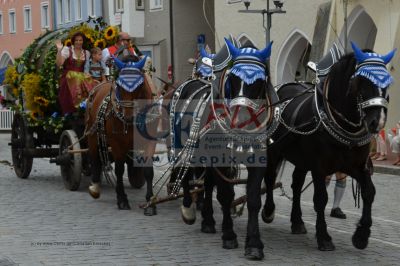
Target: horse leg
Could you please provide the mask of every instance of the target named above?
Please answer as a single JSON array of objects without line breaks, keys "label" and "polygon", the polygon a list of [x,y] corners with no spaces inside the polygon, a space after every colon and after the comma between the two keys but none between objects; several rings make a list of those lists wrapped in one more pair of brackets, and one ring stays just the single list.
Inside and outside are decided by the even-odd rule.
[{"label": "horse leg", "polygon": [[[150,201],[154,195],[153,192],[153,184],[154,170],[152,166],[146,165],[148,166],[144,167],[144,175],[146,182],[146,186],[147,190],[146,195],[146,201]],[[156,206],[155,205],[153,206],[149,206],[149,207],[144,209],[144,215],[148,216],[152,216],[157,214]]]},{"label": "horse leg", "polygon": [[246,190],[247,197],[248,215],[247,234],[246,238],[245,253],[245,257],[249,259],[255,260],[259,260],[263,259],[264,255],[263,250],[264,246],[260,238],[258,219],[258,214],[261,207],[261,184],[264,177],[265,172],[265,168],[248,167],[248,178]]},{"label": "horse leg", "polygon": [[88,189],[91,196],[96,199],[100,197],[100,184],[101,172],[102,166],[99,157],[100,156],[96,153],[97,154],[90,154],[90,157],[91,163],[90,163],[92,179],[92,183],[89,187]]},{"label": "horse leg", "polygon": [[[199,211],[201,211],[204,205],[204,199],[205,195],[204,191],[197,193],[196,208]],[[196,167],[194,170],[196,180],[200,179],[202,174],[204,173],[205,169],[202,167]]]},{"label": "horse leg", "polygon": [[[195,223],[196,219],[196,205],[193,201],[190,191],[189,180],[193,175],[193,169],[189,167],[188,171],[183,178],[182,182],[183,194],[183,199],[181,207],[181,215],[183,220],[186,224],[191,225]],[[180,172],[181,168],[177,168],[175,173],[176,173]]]},{"label": "horse leg", "polygon": [[314,186],[314,196],[313,194],[314,209],[317,214],[316,229],[316,236],[318,245],[318,249],[322,251],[331,251],[335,249],[335,247],[330,236],[327,231],[327,225],[325,219],[325,215],[324,213],[328,198],[327,192],[325,184],[325,176],[318,174],[312,173],[313,180]]},{"label": "horse leg", "polygon": [[273,195],[273,191],[276,180],[276,178],[280,168],[282,167],[282,163],[283,159],[281,158],[277,158],[272,154],[268,152],[267,161],[267,167],[266,176],[264,177],[264,181],[266,185],[266,198],[264,206],[261,215],[262,218],[265,223],[270,223],[274,220],[275,214],[275,205]]},{"label": "horse leg", "polygon": [[204,181],[204,197],[203,206],[201,212],[203,220],[202,221],[201,227],[201,231],[205,233],[216,233],[215,225],[216,223],[213,216],[213,206],[212,202],[213,198],[212,199],[214,184],[215,186],[214,179],[216,177],[212,176],[207,170],[206,175]]},{"label": "horse leg", "polygon": [[145,183],[145,179],[142,167],[135,167],[132,158],[127,158],[126,162],[127,166],[128,178],[132,187],[138,189],[142,188]]},{"label": "horse leg", "polygon": [[291,230],[292,234],[306,234],[307,232],[306,228],[305,227],[304,222],[302,219],[302,214],[300,202],[301,198],[301,191],[304,184],[307,171],[296,167],[295,168],[292,175],[292,181],[293,199],[291,215]]},{"label": "horse leg", "polygon": [[123,180],[124,166],[125,160],[115,160],[115,174],[117,178],[116,190],[117,198],[117,204],[119,209],[122,210],[130,210],[131,208],[128,201],[127,196],[125,193],[124,189]]},{"label": "horse leg", "polygon": [[372,204],[374,200],[375,193],[376,193],[374,185],[371,179],[371,176],[368,170],[364,170],[362,175],[357,179],[360,185],[361,189],[361,195],[363,202],[363,206],[362,215],[359,221],[355,232],[352,237],[352,242],[354,246],[359,249],[365,249],[368,244],[368,239],[370,235],[370,228],[372,224],[371,211]]},{"label": "horse leg", "polygon": [[222,228],[222,232],[223,248],[226,249],[233,249],[238,247],[237,236],[233,229],[233,221],[231,215],[231,206],[234,199],[234,194],[235,196],[233,185],[228,183],[220,178],[219,177],[215,177],[216,182],[217,186],[217,199],[221,205],[223,214]]}]

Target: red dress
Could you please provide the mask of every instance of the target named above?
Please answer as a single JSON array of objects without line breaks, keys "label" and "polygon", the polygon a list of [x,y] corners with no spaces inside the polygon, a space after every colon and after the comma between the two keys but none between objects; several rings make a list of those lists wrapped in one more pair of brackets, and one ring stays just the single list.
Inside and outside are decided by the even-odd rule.
[{"label": "red dress", "polygon": [[85,60],[78,60],[73,58],[72,54],[72,48],[69,48],[69,57],[65,61],[63,65],[63,71],[62,76],[60,81],[59,98],[59,102],[61,106],[62,112],[64,114],[68,113],[72,113],[76,111],[76,107],[79,100],[86,97],[87,92],[84,86],[83,80],[79,77],[76,73],[78,72],[79,76],[82,74],[82,79],[84,75],[84,66],[86,59],[86,52],[87,51],[83,50],[85,55]]}]

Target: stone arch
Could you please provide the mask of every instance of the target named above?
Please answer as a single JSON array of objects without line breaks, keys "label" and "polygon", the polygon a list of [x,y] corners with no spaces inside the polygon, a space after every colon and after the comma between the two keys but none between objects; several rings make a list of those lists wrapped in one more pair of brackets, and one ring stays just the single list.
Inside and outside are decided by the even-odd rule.
[{"label": "stone arch", "polygon": [[[347,52],[351,51],[351,47],[350,42],[351,41],[355,42],[360,48],[365,49],[367,48],[373,50],[377,33],[377,29],[376,25],[371,17],[365,10],[361,5],[357,5],[351,12],[347,19],[348,27],[348,35]],[[340,34],[340,39],[341,43],[344,43],[344,27],[343,27]]]},{"label": "stone arch", "polygon": [[14,63],[14,61],[11,56],[7,51],[5,51],[1,54],[0,59],[0,68],[3,68],[8,66],[9,65],[13,65]]},{"label": "stone arch", "polygon": [[276,84],[279,84],[296,80],[305,80],[306,66],[308,61],[311,48],[311,42],[307,35],[303,32],[298,29],[294,29],[288,36],[281,47],[278,53],[278,57],[276,63]]}]

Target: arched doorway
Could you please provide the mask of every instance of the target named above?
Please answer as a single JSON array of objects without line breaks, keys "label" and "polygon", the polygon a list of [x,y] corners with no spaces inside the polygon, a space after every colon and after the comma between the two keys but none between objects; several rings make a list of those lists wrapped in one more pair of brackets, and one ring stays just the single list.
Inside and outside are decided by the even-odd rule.
[{"label": "arched doorway", "polygon": [[311,43],[308,37],[304,33],[297,29],[294,29],[289,35],[283,43],[280,49],[278,54],[278,58],[276,62],[276,84],[280,84],[297,80],[306,80],[306,66],[309,59],[310,52],[311,48]]},{"label": "arched doorway", "polygon": [[0,59],[0,69],[3,68],[7,67],[8,65],[12,65],[14,63],[10,55],[7,51],[5,51],[1,54]]},{"label": "arched doorway", "polygon": [[[360,48],[365,49],[373,49],[374,47],[376,37],[377,33],[377,28],[373,20],[370,16],[361,5],[357,5],[351,12],[347,19],[348,23],[348,35],[347,52],[351,52],[351,48],[350,41],[355,42]],[[344,43],[344,26],[341,31],[340,37],[341,43]]]}]

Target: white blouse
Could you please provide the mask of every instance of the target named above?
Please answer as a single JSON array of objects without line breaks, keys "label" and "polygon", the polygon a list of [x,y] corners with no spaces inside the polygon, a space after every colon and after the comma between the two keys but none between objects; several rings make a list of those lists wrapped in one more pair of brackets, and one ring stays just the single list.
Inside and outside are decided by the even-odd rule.
[{"label": "white blouse", "polygon": [[[70,47],[66,46],[65,45],[61,51],[61,55],[64,59],[68,59],[70,55]],[[90,52],[86,50],[82,49],[81,52],[79,60],[85,60],[85,52],[86,54],[86,58],[89,59],[90,57]],[[73,59],[78,59],[78,58],[75,52],[74,47],[74,46],[71,47],[72,51],[72,55]]]}]

